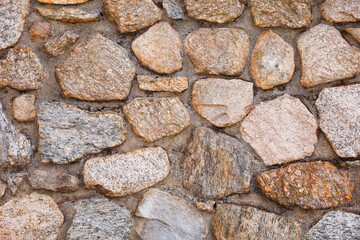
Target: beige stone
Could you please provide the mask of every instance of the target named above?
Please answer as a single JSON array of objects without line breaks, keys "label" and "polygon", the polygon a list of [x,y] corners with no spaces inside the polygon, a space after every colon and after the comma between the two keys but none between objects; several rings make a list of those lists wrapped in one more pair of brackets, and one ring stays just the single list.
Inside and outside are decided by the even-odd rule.
[{"label": "beige stone", "polygon": [[95,12],[91,12],[77,8],[73,7],[57,7],[57,8],[46,6],[36,7],[37,12],[44,17],[54,20],[59,21],[74,23],[80,23],[93,22],[98,20],[100,16],[100,12],[99,11]]},{"label": "beige stone", "polygon": [[188,87],[188,81],[187,77],[157,77],[145,75],[137,75],[137,80],[139,84],[139,88],[145,91],[158,91],[177,92],[181,92],[185,91]]},{"label": "beige stone", "polygon": [[72,175],[64,173],[56,172],[52,172],[41,170],[35,170],[29,173],[28,179],[30,186],[34,189],[42,189],[57,192],[72,192],[77,190],[80,186],[80,182],[78,178]]},{"label": "beige stone", "polygon": [[360,43],[360,28],[345,28],[344,31],[348,33],[359,43]]},{"label": "beige stone", "polygon": [[17,121],[22,122],[32,121],[35,119],[36,113],[36,109],[35,102],[36,98],[35,95],[30,94],[26,94],[15,98],[13,102],[13,113],[14,117]]},{"label": "beige stone", "polygon": [[0,198],[4,195],[6,190],[7,186],[4,182],[0,180]]},{"label": "beige stone", "polygon": [[343,22],[355,22],[360,21],[360,4],[359,0],[327,0],[321,4],[321,11],[322,15],[327,21],[336,23]]},{"label": "beige stone", "polygon": [[50,4],[63,4],[61,5],[76,4],[83,3],[88,1],[90,0],[37,0],[38,2]]},{"label": "beige stone", "polygon": [[60,36],[59,36],[48,41],[44,44],[44,48],[47,53],[55,57],[60,55],[63,54],[67,47],[73,44],[78,40],[80,36],[76,33],[71,31],[67,31]]},{"label": "beige stone", "polygon": [[211,213],[215,212],[215,207],[214,209],[216,202],[214,201],[208,200],[210,201],[201,201],[195,202],[196,207],[200,210]]},{"label": "beige stone", "polygon": [[44,38],[52,36],[52,28],[50,23],[44,22],[35,22],[31,24],[28,29],[29,33],[34,37],[39,38]]}]

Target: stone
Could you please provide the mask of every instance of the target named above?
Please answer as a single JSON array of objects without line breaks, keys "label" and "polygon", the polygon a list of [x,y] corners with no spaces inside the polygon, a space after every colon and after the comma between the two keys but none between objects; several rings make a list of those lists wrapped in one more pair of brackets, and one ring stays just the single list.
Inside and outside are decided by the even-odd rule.
[{"label": "stone", "polygon": [[29,26],[28,30],[31,35],[36,38],[44,38],[52,36],[52,28],[50,23],[44,22],[34,22]]},{"label": "stone", "polygon": [[124,142],[126,134],[126,127],[122,116],[114,112],[89,112],[64,103],[57,103],[43,102],[40,106],[38,115],[39,133],[39,151],[42,162],[46,163],[50,162],[58,164],[64,164],[72,162],[88,154],[98,153],[103,149],[117,146]]},{"label": "stone", "polygon": [[221,204],[216,207],[216,213],[214,219],[214,225],[215,235],[218,240],[241,240],[254,239],[271,240],[275,239],[280,240],[301,240],[301,227],[299,223],[282,216],[264,211],[253,207],[243,206],[239,206],[232,204]]},{"label": "stone", "polygon": [[225,127],[230,126],[242,120],[250,110],[253,100],[253,83],[248,82],[237,79],[230,80],[213,78],[209,78],[196,81],[193,86],[192,99],[192,103],[195,111],[214,125],[218,127]]},{"label": "stone", "polygon": [[73,44],[78,40],[80,36],[76,33],[71,31],[67,31],[60,36],[59,36],[48,41],[44,44],[44,48],[47,53],[55,57],[60,55],[64,53],[66,49],[67,48]]},{"label": "stone", "polygon": [[183,183],[184,187],[188,189],[195,195],[204,198],[219,199],[235,193],[246,193],[250,191],[250,183],[252,175],[252,162],[255,161],[255,156],[248,151],[240,141],[227,135],[215,132],[208,128],[203,127],[199,127],[194,130],[191,142],[187,149],[188,149],[184,163],[184,179]]},{"label": "stone", "polygon": [[153,142],[164,137],[173,136],[179,133],[190,125],[190,116],[186,108],[178,97],[159,98],[149,97],[143,98],[136,98],[125,105],[123,109],[124,113],[131,125],[133,131],[147,142]]},{"label": "stone", "polygon": [[162,239],[185,240],[202,240],[206,238],[207,232],[206,222],[199,213],[189,206],[185,199],[175,196],[163,191],[154,188],[147,191],[140,202],[135,215],[143,219],[135,229],[139,235],[144,240],[158,240]]},{"label": "stone", "polygon": [[330,22],[336,23],[345,22],[355,22],[360,21],[360,5],[358,0],[327,0],[322,3],[321,7],[321,11],[323,18]]},{"label": "stone", "polygon": [[77,190],[80,186],[80,182],[78,178],[72,175],[63,173],[45,171],[41,170],[35,170],[31,172],[30,173],[28,179],[29,183],[33,190],[34,189],[42,189],[57,192],[72,192]]},{"label": "stone", "polygon": [[185,15],[183,10],[182,7],[180,0],[163,0],[162,5],[165,10],[170,18],[177,20],[185,19]]},{"label": "stone", "polygon": [[176,92],[182,92],[188,89],[188,81],[187,77],[158,77],[143,75],[137,75],[137,80],[139,84],[139,88],[142,90],[147,91],[157,91]]},{"label": "stone", "polygon": [[75,23],[84,23],[98,21],[98,20],[100,16],[100,11],[95,12],[91,12],[81,9],[73,7],[61,7],[57,8],[46,6],[41,6],[36,8],[36,11],[42,16],[53,20],[66,22]]},{"label": "stone", "polygon": [[84,182],[87,188],[92,189],[96,189],[110,197],[120,197],[132,194],[143,190],[154,185],[166,178],[170,170],[170,164],[166,151],[160,147],[151,147],[136,150],[126,154],[118,154],[105,157],[93,158],[87,161],[84,166]]},{"label": "stone", "polygon": [[325,214],[323,218],[314,226],[310,230],[306,235],[306,239],[309,240],[334,239],[358,239],[360,235],[360,215],[355,214],[346,212],[338,211],[332,211]]},{"label": "stone", "polygon": [[28,14],[30,4],[30,0],[2,0],[0,3],[0,50],[10,47],[16,44],[21,36],[24,29],[26,18]]},{"label": "stone", "polygon": [[23,174],[19,173],[15,174],[12,174],[8,176],[7,180],[7,184],[13,196],[14,195],[17,193],[21,186],[24,178]]},{"label": "stone", "polygon": [[359,43],[360,43],[360,28],[345,28],[344,31],[348,33]]},{"label": "stone", "polygon": [[181,48],[181,40],[178,32],[170,26],[170,24],[166,22],[162,22],[153,26],[148,30],[133,41],[131,47],[135,55],[141,64],[150,69],[158,73],[163,74],[171,74],[181,69],[182,65]]},{"label": "stone", "polygon": [[130,213],[126,208],[118,206],[117,204],[106,199],[96,198],[91,199],[79,200],[75,205],[76,213],[73,219],[72,224],[68,232],[67,237],[68,240],[76,240],[80,239],[85,240],[101,239],[112,240],[129,239],[131,226],[132,226]]},{"label": "stone", "polygon": [[186,9],[188,16],[198,20],[203,20],[216,23],[220,23],[220,24],[232,21],[241,15],[244,9],[245,9],[245,5],[241,1],[237,0],[185,0]]},{"label": "stone", "polygon": [[355,84],[353,85],[329,88],[326,88],[321,91],[315,104],[319,113],[320,123],[320,128],[325,134],[338,156],[345,158],[354,158],[360,156],[360,121],[359,123],[360,115],[360,84]]},{"label": "stone", "polygon": [[61,88],[65,96],[87,101],[102,101],[121,100],[125,98],[129,95],[132,81],[135,75],[136,69],[134,64],[130,59],[125,49],[108,39],[97,33],[95,33],[81,43],[77,45],[75,49],[67,59],[59,63],[55,73]]},{"label": "stone", "polygon": [[16,239],[16,237],[14,232],[6,228],[0,227],[0,239],[3,240],[12,240]]},{"label": "stone", "polygon": [[291,80],[295,69],[294,54],[294,49],[278,35],[270,30],[264,31],[259,35],[252,52],[250,59],[250,70],[251,76],[257,87],[261,88],[265,90],[273,88],[276,86],[287,83]]},{"label": "stone", "polygon": [[26,47],[15,47],[10,49],[4,59],[0,60],[0,89],[4,87],[10,87],[22,91],[27,91],[40,89],[47,78],[47,75],[37,55],[28,48]]},{"label": "stone", "polygon": [[108,19],[110,21],[117,25],[117,30],[121,33],[135,32],[139,30],[152,25],[157,21],[161,20],[162,16],[161,10],[154,4],[152,0],[136,0],[132,1],[124,0],[103,0],[103,7],[105,15]]},{"label": "stone", "polygon": [[312,19],[311,14],[311,8],[309,0],[250,0],[250,6],[252,15],[256,26],[265,28],[266,27],[298,28],[309,27]]},{"label": "stone", "polygon": [[184,45],[184,50],[189,57],[195,68],[195,71],[203,74],[226,75],[239,75],[244,69],[249,52],[249,43],[250,43],[248,34],[244,30],[237,28],[202,28],[191,33],[186,37]]},{"label": "stone", "polygon": [[360,51],[357,47],[352,46],[344,39],[343,39],[341,34],[335,27],[323,24],[320,24],[301,34],[297,41],[297,46],[301,57],[302,69],[301,84],[306,87],[312,87],[321,84],[343,79],[349,78],[360,72]]},{"label": "stone", "polygon": [[211,213],[215,212],[215,209],[214,209],[216,202],[214,201],[210,201],[211,200],[207,201],[200,201],[195,203],[196,207],[200,210]]},{"label": "stone", "polygon": [[13,113],[14,117],[17,121],[22,122],[34,121],[36,116],[36,108],[35,104],[36,96],[32,94],[25,94],[15,98],[12,105],[13,109]]},{"label": "stone", "polygon": [[2,227],[6,229],[17,237],[13,239],[42,240],[56,240],[59,234],[61,225],[62,226],[64,219],[63,215],[52,198],[46,195],[35,193],[23,197],[14,199],[7,202],[2,206],[0,208],[0,220]]},{"label": "stone", "polygon": [[269,198],[286,207],[296,205],[304,209],[324,209],[337,206],[343,204],[348,203],[352,200],[353,185],[345,172],[339,170],[334,166],[328,162],[316,161],[318,162],[295,163],[279,169],[274,169],[260,173],[257,177],[257,181],[263,193]]},{"label": "stone", "polygon": [[38,2],[50,4],[58,4],[65,5],[74,4],[78,4],[83,3],[89,1],[87,0],[37,0]]},{"label": "stone", "polygon": [[[0,198],[4,195],[6,190],[7,186],[4,182],[0,180]],[[0,235],[1,237],[1,233]]]}]

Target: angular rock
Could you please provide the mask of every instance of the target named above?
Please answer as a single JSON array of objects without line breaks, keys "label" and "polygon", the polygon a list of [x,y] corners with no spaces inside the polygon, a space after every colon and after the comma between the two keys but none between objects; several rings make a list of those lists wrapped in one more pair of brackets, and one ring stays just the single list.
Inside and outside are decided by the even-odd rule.
[{"label": "angular rock", "polygon": [[188,87],[188,81],[187,77],[156,77],[144,75],[137,75],[137,80],[139,84],[139,88],[145,91],[158,91],[177,92],[181,92],[185,91]]},{"label": "angular rock", "polygon": [[278,169],[270,170],[262,173],[257,176],[257,180],[263,193],[269,198],[284,206],[288,207],[296,205],[304,209],[324,209],[337,206],[341,204],[349,203],[352,198],[352,193],[354,188],[346,173],[338,169],[328,162],[323,162],[319,161],[317,162],[297,163]]},{"label": "angular rock", "polygon": [[215,201],[206,201],[202,202],[196,202],[195,204],[198,209],[206,212],[213,213],[215,211],[214,207],[216,203]]},{"label": "angular rock", "polygon": [[125,49],[108,39],[97,33],[95,33],[78,45],[68,58],[57,66],[56,71],[56,76],[65,96],[88,101],[102,101],[121,100],[125,98],[129,95],[131,84],[136,71],[134,63],[130,59]]},{"label": "angular rock", "polygon": [[359,43],[360,43],[360,28],[345,28],[344,31],[348,33]]},{"label": "angular rock", "polygon": [[148,97],[144,98],[136,98],[124,106],[123,110],[127,118],[131,125],[134,132],[148,142],[153,142],[161,138],[176,135],[190,125],[190,116],[187,110],[178,97],[159,98]]},{"label": "angular rock", "polygon": [[44,38],[52,36],[52,29],[51,24],[50,24],[46,22],[35,22],[31,24],[28,29],[29,33],[34,37],[39,38]]},{"label": "angular rock", "polygon": [[196,111],[197,112],[215,126],[220,127],[224,127],[232,125],[242,120],[250,110],[253,100],[253,85],[252,83],[236,79],[229,80],[223,79],[210,78],[196,81],[193,87],[192,98],[192,103]]},{"label": "angular rock", "polygon": [[17,193],[21,186],[24,178],[23,174],[19,173],[20,174],[12,174],[8,176],[7,181],[8,187],[13,195],[15,195]]},{"label": "angular rock", "polygon": [[321,11],[323,18],[330,22],[336,23],[343,22],[355,22],[360,21],[360,4],[358,0],[327,0],[321,4]]},{"label": "angular rock", "polygon": [[38,170],[33,170],[29,175],[28,180],[30,184],[30,186],[34,189],[43,189],[56,192],[71,192],[75,191],[79,188],[80,184],[80,182],[78,178],[74,176],[69,174],[53,172]]},{"label": "angular rock", "polygon": [[61,7],[57,8],[45,6],[41,6],[36,8],[37,12],[44,17],[54,20],[59,21],[74,23],[82,23],[93,22],[98,20],[100,16],[100,12],[91,12],[77,8],[73,7]]},{"label": "angular rock", "polygon": [[120,197],[132,194],[143,190],[156,184],[164,179],[169,174],[170,168],[170,164],[166,151],[160,147],[154,147],[150,148],[145,148],[136,150],[126,154],[118,154],[110,156],[90,159],[84,164],[84,182],[87,188],[96,189],[110,197]]},{"label": "angular rock", "polygon": [[13,114],[15,119],[20,122],[26,122],[35,120],[36,114],[36,108],[35,104],[36,96],[31,94],[25,94],[15,98],[12,105],[13,109]]},{"label": "angular rock", "polygon": [[60,229],[64,219],[63,215],[52,198],[41,194],[33,193],[24,197],[11,200],[0,207],[0,220],[2,227],[6,228],[10,232],[16,236],[14,239],[43,240],[56,240],[58,236]]},{"label": "angular rock", "polygon": [[[4,182],[0,180],[0,198],[3,196],[7,187],[7,186]],[[0,235],[1,237],[1,233]]]},{"label": "angular rock", "polygon": [[196,71],[200,73],[207,74],[239,75],[243,70],[245,66],[247,57],[249,53],[249,36],[244,30],[236,28],[202,28],[191,33],[185,38],[184,49],[194,66]]},{"label": "angular rock", "polygon": [[117,25],[117,28],[120,33],[134,32],[146,27],[153,25],[157,21],[161,20],[162,14],[160,9],[154,4],[152,0],[136,0],[132,1],[124,0],[103,0],[104,8],[103,6],[105,15],[108,19],[110,21]]},{"label": "angular rock", "polygon": [[173,239],[174,240],[200,240],[205,239],[207,232],[206,224],[201,215],[188,205],[185,199],[171,195],[171,194],[153,188],[147,191],[144,195],[140,203],[136,212],[136,216],[144,218],[135,229],[143,240]]},{"label": "angular rock", "polygon": [[239,206],[231,204],[222,204],[217,206],[214,221],[214,225],[215,235],[218,240],[241,240],[254,239],[271,240],[275,239],[280,240],[301,240],[301,225],[297,222],[273,213],[266,212],[256,208],[244,206]]},{"label": "angular rock", "polygon": [[114,112],[91,112],[85,111],[73,106],[63,103],[57,103],[43,102],[40,106],[38,117],[39,131],[39,150],[42,162],[51,162],[59,164],[64,164],[72,162],[86,155],[100,152],[101,150],[119,145],[125,140],[126,132],[126,127],[122,117],[118,114]]},{"label": "angular rock", "polygon": [[37,0],[38,2],[52,4],[59,4],[63,5],[76,4],[87,2],[89,0]]},{"label": "angular rock", "polygon": [[163,7],[166,11],[169,17],[176,20],[185,19],[185,15],[180,1],[178,0],[163,0],[162,5]]},{"label": "angular rock", "polygon": [[321,84],[343,79],[349,78],[360,72],[360,51],[357,47],[352,46],[344,39],[343,39],[341,34],[335,27],[323,24],[319,24],[301,35],[296,43],[301,57],[302,69],[301,84],[306,87],[312,87]]},{"label": "angular rock", "polygon": [[67,31],[62,35],[60,36],[55,38],[48,41],[44,44],[44,48],[47,53],[55,57],[60,55],[64,53],[65,49],[76,42],[79,38],[80,37],[79,34],[76,33],[71,31]]},{"label": "angular rock", "polygon": [[293,48],[278,35],[273,32],[269,30],[270,31],[265,31],[260,34],[254,46],[250,60],[250,72],[253,80],[257,86],[265,90],[270,89],[276,86],[287,83],[291,80],[295,69],[294,54]]}]

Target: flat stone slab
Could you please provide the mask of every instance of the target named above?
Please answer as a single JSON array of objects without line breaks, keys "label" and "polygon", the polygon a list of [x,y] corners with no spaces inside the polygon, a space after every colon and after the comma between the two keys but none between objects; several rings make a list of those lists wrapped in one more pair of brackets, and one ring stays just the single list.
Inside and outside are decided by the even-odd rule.
[{"label": "flat stone slab", "polygon": [[30,173],[28,177],[28,181],[30,185],[33,189],[42,189],[57,192],[72,192],[77,190],[80,186],[80,182],[78,178],[72,175],[64,173],[56,172],[52,172],[41,170],[35,170],[31,172]]},{"label": "flat stone slab", "polygon": [[51,37],[52,35],[52,27],[50,23],[46,22],[34,22],[29,26],[28,30],[30,34],[31,35],[36,38],[42,39],[44,38]]},{"label": "flat stone slab", "polygon": [[26,122],[35,120],[36,114],[36,108],[35,104],[36,96],[32,94],[25,94],[15,98],[12,105],[13,109],[13,114],[15,119],[20,122]]},{"label": "flat stone slab", "polygon": [[78,4],[83,3],[89,1],[87,0],[37,0],[38,2],[50,4],[58,4],[65,5],[74,4]]},{"label": "flat stone slab", "polygon": [[169,17],[176,20],[185,19],[185,15],[183,10],[182,7],[180,0],[163,0],[162,3],[163,8],[165,9]]},{"label": "flat stone slab", "polygon": [[137,80],[139,84],[139,88],[142,90],[147,91],[157,91],[176,92],[181,92],[185,91],[188,87],[188,81],[187,77],[157,77],[145,75],[137,75]]},{"label": "flat stone slab", "polygon": [[75,23],[84,23],[98,21],[98,20],[100,16],[100,11],[95,12],[91,12],[77,8],[73,7],[57,7],[57,8],[46,6],[36,7],[36,11],[42,16],[53,20],[66,22]]},{"label": "flat stone slab", "polygon": [[360,21],[360,4],[358,0],[327,0],[321,4],[321,11],[323,18],[330,22],[336,23],[345,22],[355,22]]},{"label": "flat stone slab", "polygon": [[48,41],[44,44],[44,48],[47,53],[55,57],[60,55],[64,53],[67,47],[71,46],[73,44],[79,39],[80,35],[74,32],[70,31],[67,31],[60,36],[54,38]]},{"label": "flat stone slab", "polygon": [[344,31],[348,33],[359,43],[360,43],[360,28],[345,28]]}]

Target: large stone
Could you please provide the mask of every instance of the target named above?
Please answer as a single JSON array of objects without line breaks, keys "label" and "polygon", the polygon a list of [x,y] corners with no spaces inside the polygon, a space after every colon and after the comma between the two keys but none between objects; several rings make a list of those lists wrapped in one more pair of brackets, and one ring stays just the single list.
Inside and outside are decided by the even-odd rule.
[{"label": "large stone", "polygon": [[126,132],[126,127],[122,117],[118,114],[114,112],[91,112],[85,111],[73,106],[63,103],[55,103],[43,102],[40,106],[38,119],[39,129],[39,149],[42,162],[51,162],[61,164],[72,162],[88,154],[98,153],[103,149],[119,145],[125,140]]},{"label": "large stone", "polygon": [[358,28],[345,28],[344,31],[348,33],[359,43],[360,43],[360,27]]},{"label": "large stone", "polygon": [[359,0],[326,0],[321,6],[321,11],[322,15],[327,21],[335,23],[344,22],[355,22],[360,21],[360,4]]},{"label": "large stone", "polygon": [[177,240],[205,240],[207,233],[207,229],[206,224],[201,215],[188,205],[185,199],[171,195],[171,194],[155,189],[151,189],[145,193],[140,203],[136,212],[136,216],[144,218],[135,229],[143,240],[164,240],[168,239]]},{"label": "large stone", "polygon": [[76,4],[83,3],[88,1],[90,0],[37,0],[38,2],[50,4],[63,4],[61,5]]},{"label": "large stone", "polygon": [[125,98],[129,95],[132,81],[136,71],[135,65],[129,58],[126,50],[117,44],[97,33],[95,33],[88,38],[83,42],[79,44],[67,59],[59,64],[56,69],[56,76],[59,82],[65,96],[88,101],[100,101],[121,100]]},{"label": "large stone", "polygon": [[257,176],[257,180],[263,193],[268,197],[282,205],[288,207],[295,205],[305,209],[324,209],[337,206],[341,204],[349,203],[352,199],[353,185],[345,172],[339,170],[330,163],[318,161],[318,162],[297,163],[278,169],[270,170],[262,173]]},{"label": "large stone", "polygon": [[153,142],[161,138],[178,134],[190,125],[190,116],[187,110],[179,98],[177,97],[159,98],[147,97],[145,98],[136,98],[124,106],[123,110],[127,118],[131,125],[134,132],[148,142]]},{"label": "large stone", "polygon": [[293,48],[278,35],[273,32],[269,30],[270,31],[265,31],[260,34],[254,46],[250,60],[250,70],[252,78],[256,85],[256,86],[261,88],[265,90],[270,89],[276,86],[287,83],[291,80],[295,69],[294,54]]},{"label": "large stone", "polygon": [[84,182],[86,186],[91,189],[96,189],[110,197],[119,197],[129,195],[143,190],[156,184],[164,179],[169,174],[170,168],[170,164],[166,151],[160,147],[139,149],[126,154],[118,154],[110,156],[90,159],[84,164]]},{"label": "large stone", "polygon": [[30,186],[34,189],[42,189],[57,192],[71,192],[75,191],[79,188],[80,184],[80,182],[78,178],[72,175],[63,173],[45,171],[41,170],[34,170],[29,174],[28,179]]},{"label": "large stone", "polygon": [[203,117],[217,127],[224,127],[232,125],[242,120],[250,110],[253,100],[253,85],[252,83],[236,79],[229,80],[210,78],[196,81],[193,87],[192,98],[192,103],[196,111]]},{"label": "large stone", "polygon": [[180,0],[163,0],[162,4],[164,9],[165,9],[169,17],[176,20],[185,19],[185,14],[184,14]]},{"label": "large stone", "polygon": [[208,128],[196,128],[193,133],[192,141],[189,146],[187,156],[184,163],[184,187],[189,189],[193,193],[198,196],[205,198],[221,198],[236,193],[247,193],[250,189],[250,182],[252,175],[252,163],[255,158],[242,144],[240,141],[227,135],[215,132]]},{"label": "large stone", "polygon": [[35,104],[36,96],[31,94],[25,94],[15,98],[12,105],[13,109],[13,114],[15,119],[20,122],[25,122],[32,121],[35,119],[36,115],[36,108]]},{"label": "large stone", "polygon": [[29,32],[33,37],[40,38],[40,39],[52,36],[52,27],[50,23],[44,22],[35,22],[31,24],[28,29]]},{"label": "large stone", "polygon": [[139,88],[146,91],[158,91],[177,92],[181,92],[185,91],[188,87],[188,81],[187,77],[156,77],[144,75],[137,75],[137,80],[139,84]]},{"label": "large stone", "polygon": [[95,12],[91,12],[77,8],[73,7],[60,7],[56,8],[47,6],[41,6],[36,8],[37,12],[44,17],[54,20],[59,21],[74,23],[80,23],[93,22],[98,20],[100,16],[100,11]]},{"label": "large stone", "polygon": [[207,74],[239,75],[243,70],[245,66],[247,57],[249,53],[249,36],[244,30],[236,28],[202,28],[191,33],[185,38],[184,49],[194,66],[196,71],[200,73]]},{"label": "large stone", "polygon": [[214,225],[215,235],[218,240],[245,240],[252,239],[271,240],[275,239],[280,240],[301,240],[301,225],[297,222],[273,213],[266,212],[256,208],[245,206],[239,206],[231,204],[221,204],[216,207],[216,212],[214,220]]},{"label": "large stone", "polygon": [[263,160],[266,165],[270,165],[286,163],[304,158],[311,155],[314,151],[317,140],[317,123],[315,118],[309,111],[303,103],[298,99],[286,94],[270,101],[262,102],[255,106],[248,116],[242,122],[240,130],[243,138],[250,144]]},{"label": "large stone", "polygon": [[343,39],[341,34],[335,27],[323,24],[319,24],[301,35],[296,43],[301,57],[302,69],[301,84],[306,87],[312,87],[321,84],[343,79],[349,78],[360,72],[360,51],[357,47],[352,46],[344,39]]},{"label": "large stone", "polygon": [[80,36],[76,33],[71,31],[66,31],[66,32],[62,34],[62,35],[48,41],[44,44],[44,48],[47,53],[55,57],[60,55],[64,53],[65,49],[69,46],[73,44],[78,40]]}]

